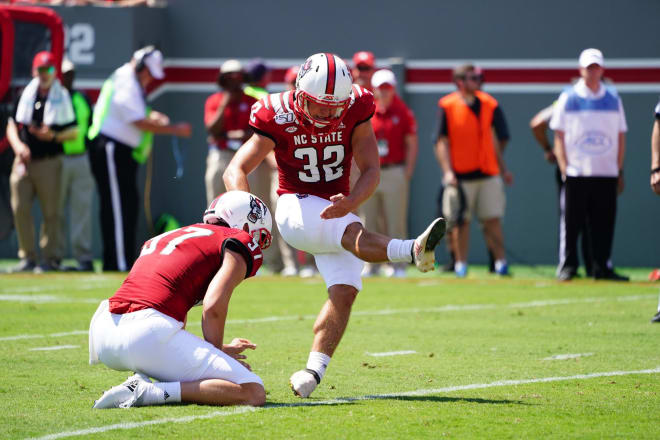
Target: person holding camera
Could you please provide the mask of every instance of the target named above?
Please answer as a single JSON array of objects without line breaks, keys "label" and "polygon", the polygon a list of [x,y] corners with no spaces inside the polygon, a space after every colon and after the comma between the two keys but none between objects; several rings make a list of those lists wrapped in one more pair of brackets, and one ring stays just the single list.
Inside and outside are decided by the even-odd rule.
[{"label": "person holding camera", "polygon": [[208,145],[207,166],[205,176],[205,183],[207,200],[208,204],[220,194],[226,191],[223,181],[222,176],[238,148],[249,138],[252,132],[249,126],[250,109],[257,99],[246,94],[242,88],[246,80],[246,75],[242,65],[238,60],[227,60],[222,64],[218,77],[218,84],[222,91],[213,94],[208,97],[205,104],[204,120],[208,135]]}]

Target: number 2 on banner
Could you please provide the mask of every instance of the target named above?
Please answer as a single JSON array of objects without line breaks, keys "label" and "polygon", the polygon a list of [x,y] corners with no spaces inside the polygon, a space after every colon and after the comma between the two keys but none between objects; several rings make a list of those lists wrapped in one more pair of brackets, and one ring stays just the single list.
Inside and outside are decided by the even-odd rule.
[{"label": "number 2 on banner", "polygon": [[[304,182],[314,183],[321,181],[321,174],[318,165],[318,158],[316,149],[312,147],[297,148],[294,152],[294,157],[303,160],[307,159],[308,163],[303,166],[304,171],[300,171],[298,174],[299,179]],[[343,174],[343,167],[339,166],[345,157],[343,145],[328,145],[323,150],[323,161],[330,161],[335,154],[335,160],[330,163],[322,163],[326,183],[340,178]]]},{"label": "number 2 on banner", "polygon": [[[212,235],[213,231],[207,229],[191,226],[182,230],[185,232],[189,232],[173,239],[166,245],[160,253],[162,255],[170,255],[176,248],[180,244],[184,241],[190,238],[208,236]],[[150,240],[148,244],[144,246],[140,254],[140,257],[151,254],[155,251],[159,241],[165,237],[180,230],[172,230],[164,233]]]}]

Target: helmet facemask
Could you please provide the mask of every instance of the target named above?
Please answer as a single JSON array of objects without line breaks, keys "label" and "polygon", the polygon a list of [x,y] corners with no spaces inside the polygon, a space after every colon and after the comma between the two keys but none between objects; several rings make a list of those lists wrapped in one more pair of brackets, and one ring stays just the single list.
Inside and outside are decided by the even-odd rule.
[{"label": "helmet facemask", "polygon": [[[350,103],[350,97],[342,101],[328,100],[316,98],[301,89],[296,92],[296,97],[294,105],[294,111],[300,121],[308,123],[303,126],[314,133],[320,130],[335,130],[340,124]],[[330,119],[321,119],[312,115],[309,109],[310,102],[330,109]],[[327,96],[333,98],[332,94]]]}]

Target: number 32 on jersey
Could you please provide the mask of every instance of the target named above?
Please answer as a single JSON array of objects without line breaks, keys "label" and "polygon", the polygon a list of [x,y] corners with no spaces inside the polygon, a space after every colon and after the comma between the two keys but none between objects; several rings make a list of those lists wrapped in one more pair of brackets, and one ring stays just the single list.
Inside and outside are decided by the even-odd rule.
[{"label": "number 32 on jersey", "polygon": [[323,181],[329,182],[340,178],[343,174],[344,170],[341,164],[345,155],[343,145],[329,145],[323,148],[321,168],[319,165],[319,160],[317,150],[313,147],[302,147],[294,150],[294,157],[307,162],[303,166],[303,171],[298,171],[298,176],[301,181],[309,183],[319,182],[322,180],[321,169],[323,170]]}]

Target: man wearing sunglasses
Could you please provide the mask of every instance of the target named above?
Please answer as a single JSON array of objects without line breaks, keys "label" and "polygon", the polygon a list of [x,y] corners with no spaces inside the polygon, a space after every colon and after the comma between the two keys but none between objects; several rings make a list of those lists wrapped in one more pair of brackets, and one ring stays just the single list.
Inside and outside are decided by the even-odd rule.
[{"label": "man wearing sunglasses", "polygon": [[352,73],[355,84],[372,91],[372,77],[375,72],[375,57],[372,52],[364,51],[360,51],[354,54],[353,59],[354,68],[352,69]]},{"label": "man wearing sunglasses", "polygon": [[449,236],[456,254],[455,274],[464,278],[467,274],[467,259],[469,240],[469,221],[473,214],[482,222],[486,243],[495,256],[495,272],[500,275],[508,275],[508,267],[505,256],[501,223],[505,208],[505,196],[503,183],[512,184],[513,177],[506,167],[501,152],[502,139],[495,139],[494,128],[497,120],[501,117],[498,103],[492,96],[480,90],[482,78],[473,65],[467,64],[456,68],[453,73],[454,81],[458,90],[440,99],[439,104],[439,129],[435,152],[444,174],[443,178],[444,190],[442,200],[442,209],[451,229]]},{"label": "man wearing sunglasses", "polygon": [[[76,138],[78,130],[69,93],[55,76],[56,58],[49,52],[43,51],[36,54],[33,60],[33,78],[23,91],[16,102],[14,114],[8,121],[7,136],[16,156],[14,161],[10,178],[11,204],[15,220],[19,248],[18,255],[21,261],[13,270],[19,272],[30,271],[43,272],[57,269],[56,254],[58,223],[58,204],[61,169],[62,142]],[[38,267],[32,213],[32,206],[35,196],[39,202],[43,217],[40,237],[41,263]]]}]

